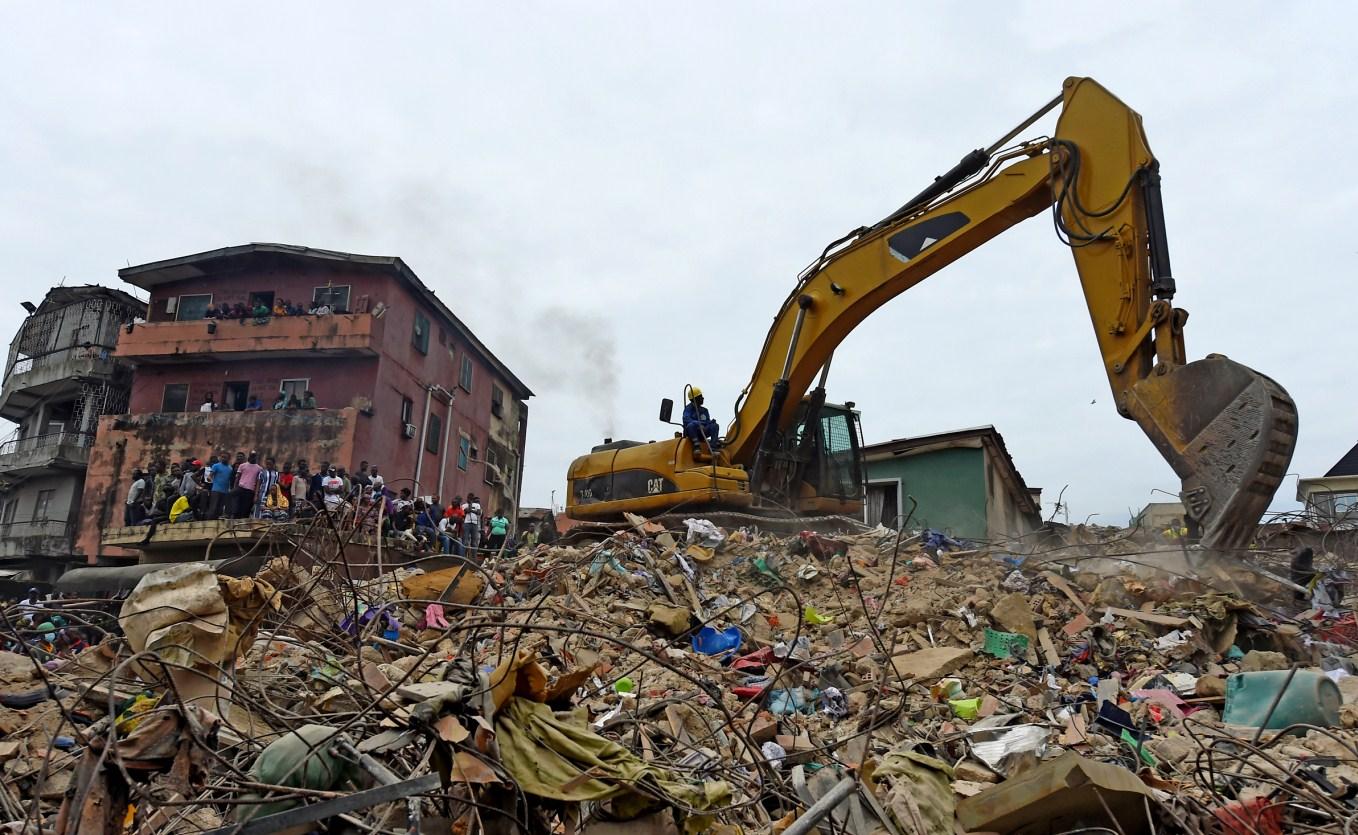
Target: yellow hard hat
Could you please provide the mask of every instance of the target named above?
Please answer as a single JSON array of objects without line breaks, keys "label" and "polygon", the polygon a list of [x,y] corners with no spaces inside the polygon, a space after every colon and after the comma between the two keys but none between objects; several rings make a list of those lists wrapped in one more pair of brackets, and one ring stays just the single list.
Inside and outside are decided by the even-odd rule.
[{"label": "yellow hard hat", "polygon": [[702,390],[696,386],[690,386],[690,399],[696,398],[702,396],[703,394]]}]

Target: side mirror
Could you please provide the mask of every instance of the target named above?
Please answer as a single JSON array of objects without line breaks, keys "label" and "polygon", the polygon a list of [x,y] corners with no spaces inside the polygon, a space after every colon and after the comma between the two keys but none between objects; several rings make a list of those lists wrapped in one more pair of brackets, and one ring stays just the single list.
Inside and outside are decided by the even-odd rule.
[{"label": "side mirror", "polygon": [[672,399],[666,398],[662,399],[659,416],[660,421],[666,423],[671,423],[674,403]]}]

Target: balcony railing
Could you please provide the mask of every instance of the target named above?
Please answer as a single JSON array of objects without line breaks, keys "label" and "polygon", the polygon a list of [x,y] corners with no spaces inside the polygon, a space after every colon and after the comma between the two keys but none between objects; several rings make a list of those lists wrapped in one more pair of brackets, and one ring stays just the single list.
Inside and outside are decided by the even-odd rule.
[{"label": "balcony railing", "polygon": [[119,339],[118,356],[133,360],[140,364],[244,359],[254,356],[277,356],[278,352],[291,352],[296,356],[376,356],[381,344],[383,320],[368,313],[357,314],[309,315],[237,320],[198,320],[140,323]]},{"label": "balcony railing", "polygon": [[67,469],[83,467],[88,463],[90,451],[94,438],[92,433],[62,432],[38,436],[8,440],[0,444],[0,472],[6,476],[21,477],[52,469]]},{"label": "balcony railing", "polygon": [[54,451],[61,447],[89,448],[94,439],[93,433],[69,432],[61,432],[22,438],[10,439],[0,444],[0,457],[23,453]]},{"label": "balcony railing", "polygon": [[75,524],[66,521],[48,519],[0,523],[0,556],[8,558],[37,555],[52,556],[69,555]]}]

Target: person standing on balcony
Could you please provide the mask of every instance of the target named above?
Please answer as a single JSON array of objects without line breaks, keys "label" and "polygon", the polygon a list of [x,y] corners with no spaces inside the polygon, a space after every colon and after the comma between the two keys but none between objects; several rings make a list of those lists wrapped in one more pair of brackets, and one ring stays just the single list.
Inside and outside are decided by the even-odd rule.
[{"label": "person standing on balcony", "polygon": [[288,405],[288,393],[280,390],[271,408],[274,410],[285,410]]},{"label": "person standing on balcony", "polygon": [[263,409],[262,401],[259,399],[257,395],[252,393],[249,398],[245,407],[244,411],[259,411]]},{"label": "person standing on balcony", "polygon": [[323,502],[326,509],[332,513],[339,512],[345,501],[343,491],[343,480],[338,476],[336,468],[332,466],[328,468],[326,474],[322,479]]},{"label": "person standing on balcony", "polygon": [[289,487],[290,511],[293,516],[297,516],[304,511],[309,512],[310,505],[306,502],[310,488],[311,477],[307,469],[307,464],[304,459],[298,461],[296,471]]},{"label": "person standing on balcony", "polygon": [[207,519],[219,519],[227,510],[228,499],[230,494],[233,471],[232,466],[226,461],[224,453],[212,457],[209,471],[211,478],[211,486]]},{"label": "person standing on balcony", "polygon": [[317,409],[317,401],[314,393],[310,390],[305,390],[303,396],[301,403],[301,409]]},{"label": "person standing on balcony", "polygon": [[509,527],[509,521],[502,510],[498,510],[489,520],[489,535],[487,539],[487,550],[498,552],[505,542]]},{"label": "person standing on balcony", "polygon": [[252,451],[247,458],[244,453],[237,452],[236,481],[232,496],[233,509],[230,515],[234,518],[245,518],[250,516],[254,503],[259,476],[263,469],[257,462],[257,453]]},{"label": "person standing on balcony", "polygon": [[202,466],[202,462],[196,458],[182,466],[180,483],[178,489],[179,494],[186,497],[192,502],[198,491],[199,481],[199,471]]},{"label": "person standing on balcony", "polygon": [[211,412],[216,411],[216,405],[214,401],[214,396],[210,393],[205,395],[203,404],[199,408],[199,412]]},{"label": "person standing on balcony", "polygon": [[469,494],[466,505],[463,507],[462,542],[468,552],[474,554],[480,546],[482,530],[482,507],[477,497],[473,494]]},{"label": "person standing on balcony", "polygon": [[177,495],[177,488],[182,475],[178,470],[178,465],[172,465],[171,470],[167,473],[164,461],[153,464],[155,492],[158,501],[162,495],[168,494]]},{"label": "person standing on balcony", "polygon": [[134,468],[132,475],[132,480],[127,493],[124,517],[124,527],[130,527],[137,523],[133,520],[139,515],[140,502],[146,490],[146,484],[142,471],[138,468]]}]

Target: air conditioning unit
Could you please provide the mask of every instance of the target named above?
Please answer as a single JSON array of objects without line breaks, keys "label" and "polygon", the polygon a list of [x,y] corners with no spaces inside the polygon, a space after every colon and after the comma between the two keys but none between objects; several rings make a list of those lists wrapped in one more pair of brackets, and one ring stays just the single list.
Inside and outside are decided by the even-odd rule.
[{"label": "air conditioning unit", "polygon": [[416,435],[416,425],[409,423],[405,423],[402,427],[402,434],[404,438],[413,439]]},{"label": "air conditioning unit", "polygon": [[498,467],[494,464],[488,463],[485,466],[485,473],[484,480],[487,484],[496,485],[502,483],[502,477]]}]

